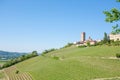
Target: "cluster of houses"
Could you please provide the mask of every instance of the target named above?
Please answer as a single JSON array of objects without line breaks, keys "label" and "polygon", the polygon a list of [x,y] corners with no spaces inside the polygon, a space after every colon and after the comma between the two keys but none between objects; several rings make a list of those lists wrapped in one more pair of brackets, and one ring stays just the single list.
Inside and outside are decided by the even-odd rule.
[{"label": "cluster of houses", "polygon": [[81,34],[81,40],[77,42],[74,42],[74,43],[76,46],[80,46],[87,45],[88,41],[90,44],[90,45],[94,45],[98,42],[95,40],[93,40],[90,36],[87,41],[86,39],[86,34],[87,33],[83,32]]},{"label": "cluster of houses", "polygon": [[[86,34],[87,33],[83,32],[81,34],[81,40],[77,42],[75,42],[73,43],[77,46],[81,46],[86,45],[86,47],[88,42],[89,42],[91,46],[92,45],[95,45],[96,43],[102,41],[100,40],[93,40],[90,36],[86,41]],[[120,40],[120,34],[116,34],[116,35],[111,34],[107,37],[109,37],[109,39],[115,41]]]}]

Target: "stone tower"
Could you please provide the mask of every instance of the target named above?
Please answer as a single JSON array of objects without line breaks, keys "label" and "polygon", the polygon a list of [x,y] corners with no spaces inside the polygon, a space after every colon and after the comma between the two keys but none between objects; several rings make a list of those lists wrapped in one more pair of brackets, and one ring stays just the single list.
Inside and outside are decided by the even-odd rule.
[{"label": "stone tower", "polygon": [[82,32],[81,35],[81,41],[84,42],[85,40],[86,35],[85,32]]}]

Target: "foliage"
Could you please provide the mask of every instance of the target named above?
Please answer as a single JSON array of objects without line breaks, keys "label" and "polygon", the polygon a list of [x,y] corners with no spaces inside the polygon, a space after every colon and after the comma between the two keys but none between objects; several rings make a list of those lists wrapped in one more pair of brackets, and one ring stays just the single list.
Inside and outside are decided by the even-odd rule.
[{"label": "foliage", "polygon": [[97,45],[102,45],[115,46],[120,46],[120,41],[116,41],[110,40],[106,43],[103,42],[105,41],[98,42]]},{"label": "foliage", "polygon": [[103,40],[99,42],[98,41],[96,45],[103,45]]},{"label": "foliage", "polygon": [[91,45],[89,41],[87,41],[87,46],[90,47]]},{"label": "foliage", "polygon": [[103,43],[105,44],[109,42],[109,38],[106,32],[104,34]]},{"label": "foliage", "polygon": [[[110,22],[111,23],[120,21],[120,10],[116,9],[117,8],[113,8],[109,11],[104,11],[104,13],[106,16],[106,22]],[[117,34],[120,33],[120,26],[119,28],[118,24],[115,24],[117,25],[112,27],[113,29],[111,33],[113,34]],[[120,0],[117,0],[117,2],[120,2]]]},{"label": "foliage", "polygon": [[110,45],[111,44],[113,46],[120,46],[120,41],[111,41]]},{"label": "foliage", "polygon": [[78,46],[78,48],[83,48],[88,47],[84,45],[80,45],[82,46]]},{"label": "foliage", "polygon": [[46,54],[54,51],[58,49],[51,48],[53,49],[44,50],[41,55],[44,56]]},{"label": "foliage", "polygon": [[19,70],[15,70],[17,71],[14,73],[18,74],[19,72]]},{"label": "foliage", "polygon": [[104,11],[104,13],[106,16],[106,22],[110,22],[111,23],[115,21],[119,21],[120,19],[120,11],[118,9],[114,8],[112,9],[110,10],[112,11]]},{"label": "foliage", "polygon": [[109,45],[110,43],[109,37],[105,31],[104,36],[102,41],[101,39],[101,41],[96,43],[96,45]]},{"label": "foliage", "polygon": [[38,56],[38,55],[37,51],[33,51],[31,55],[28,56],[34,57]]},{"label": "foliage", "polygon": [[118,2],[120,2],[120,0],[115,0]]},{"label": "foliage", "polygon": [[120,58],[120,53],[116,53],[116,57],[119,58]]},{"label": "foliage", "polygon": [[117,25],[112,27],[112,32],[110,33],[115,35],[116,34],[120,34],[120,29],[118,24],[115,24]]}]

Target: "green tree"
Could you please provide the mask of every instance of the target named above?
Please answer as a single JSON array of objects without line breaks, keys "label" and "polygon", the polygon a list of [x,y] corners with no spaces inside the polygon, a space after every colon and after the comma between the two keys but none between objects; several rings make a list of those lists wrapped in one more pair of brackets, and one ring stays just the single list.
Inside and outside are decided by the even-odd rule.
[{"label": "green tree", "polygon": [[91,46],[90,41],[87,41],[87,46],[90,47]]},{"label": "green tree", "polygon": [[[120,20],[120,10],[116,8],[113,8],[109,11],[104,11],[104,13],[106,16],[106,22],[112,23],[115,22],[119,22]],[[111,33],[114,34],[119,34],[120,32],[120,28],[118,24],[117,24],[111,28],[113,28],[113,29]],[[115,0],[118,2],[120,2],[120,0]]]},{"label": "green tree", "polygon": [[31,55],[32,55],[32,57],[38,56],[38,55],[37,51],[33,51]]},{"label": "green tree", "polygon": [[105,32],[104,34],[103,43],[108,43],[109,39],[107,33]]},{"label": "green tree", "polygon": [[53,48],[51,49],[45,50],[42,52],[42,56],[45,56],[45,54],[52,52],[56,50],[58,50]]},{"label": "green tree", "polygon": [[117,2],[120,2],[120,0],[117,0]]},{"label": "green tree", "polygon": [[119,34],[120,33],[120,29],[118,24],[116,24],[116,26],[111,27],[113,28],[111,34]]}]

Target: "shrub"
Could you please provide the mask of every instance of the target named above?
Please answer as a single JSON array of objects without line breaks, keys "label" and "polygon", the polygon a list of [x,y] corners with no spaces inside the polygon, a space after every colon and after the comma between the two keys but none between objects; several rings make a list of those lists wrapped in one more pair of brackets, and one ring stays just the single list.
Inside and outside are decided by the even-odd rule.
[{"label": "shrub", "polygon": [[91,45],[89,41],[87,43],[88,48],[89,47],[91,46]]},{"label": "shrub", "polygon": [[120,53],[116,53],[116,57],[119,58],[120,58]]},{"label": "shrub", "polygon": [[53,56],[53,59],[58,60],[59,60],[59,57],[57,56]]},{"label": "shrub", "polygon": [[53,49],[50,49],[43,51],[41,55],[43,55],[54,51],[58,49],[51,48]]},{"label": "shrub", "polygon": [[15,73],[18,74],[19,74],[19,71],[17,69]]},{"label": "shrub", "polygon": [[78,46],[78,48],[84,48],[88,46],[83,45],[81,46]]},{"label": "shrub", "polygon": [[70,47],[74,44],[73,43],[69,43],[62,48],[65,48]]}]

